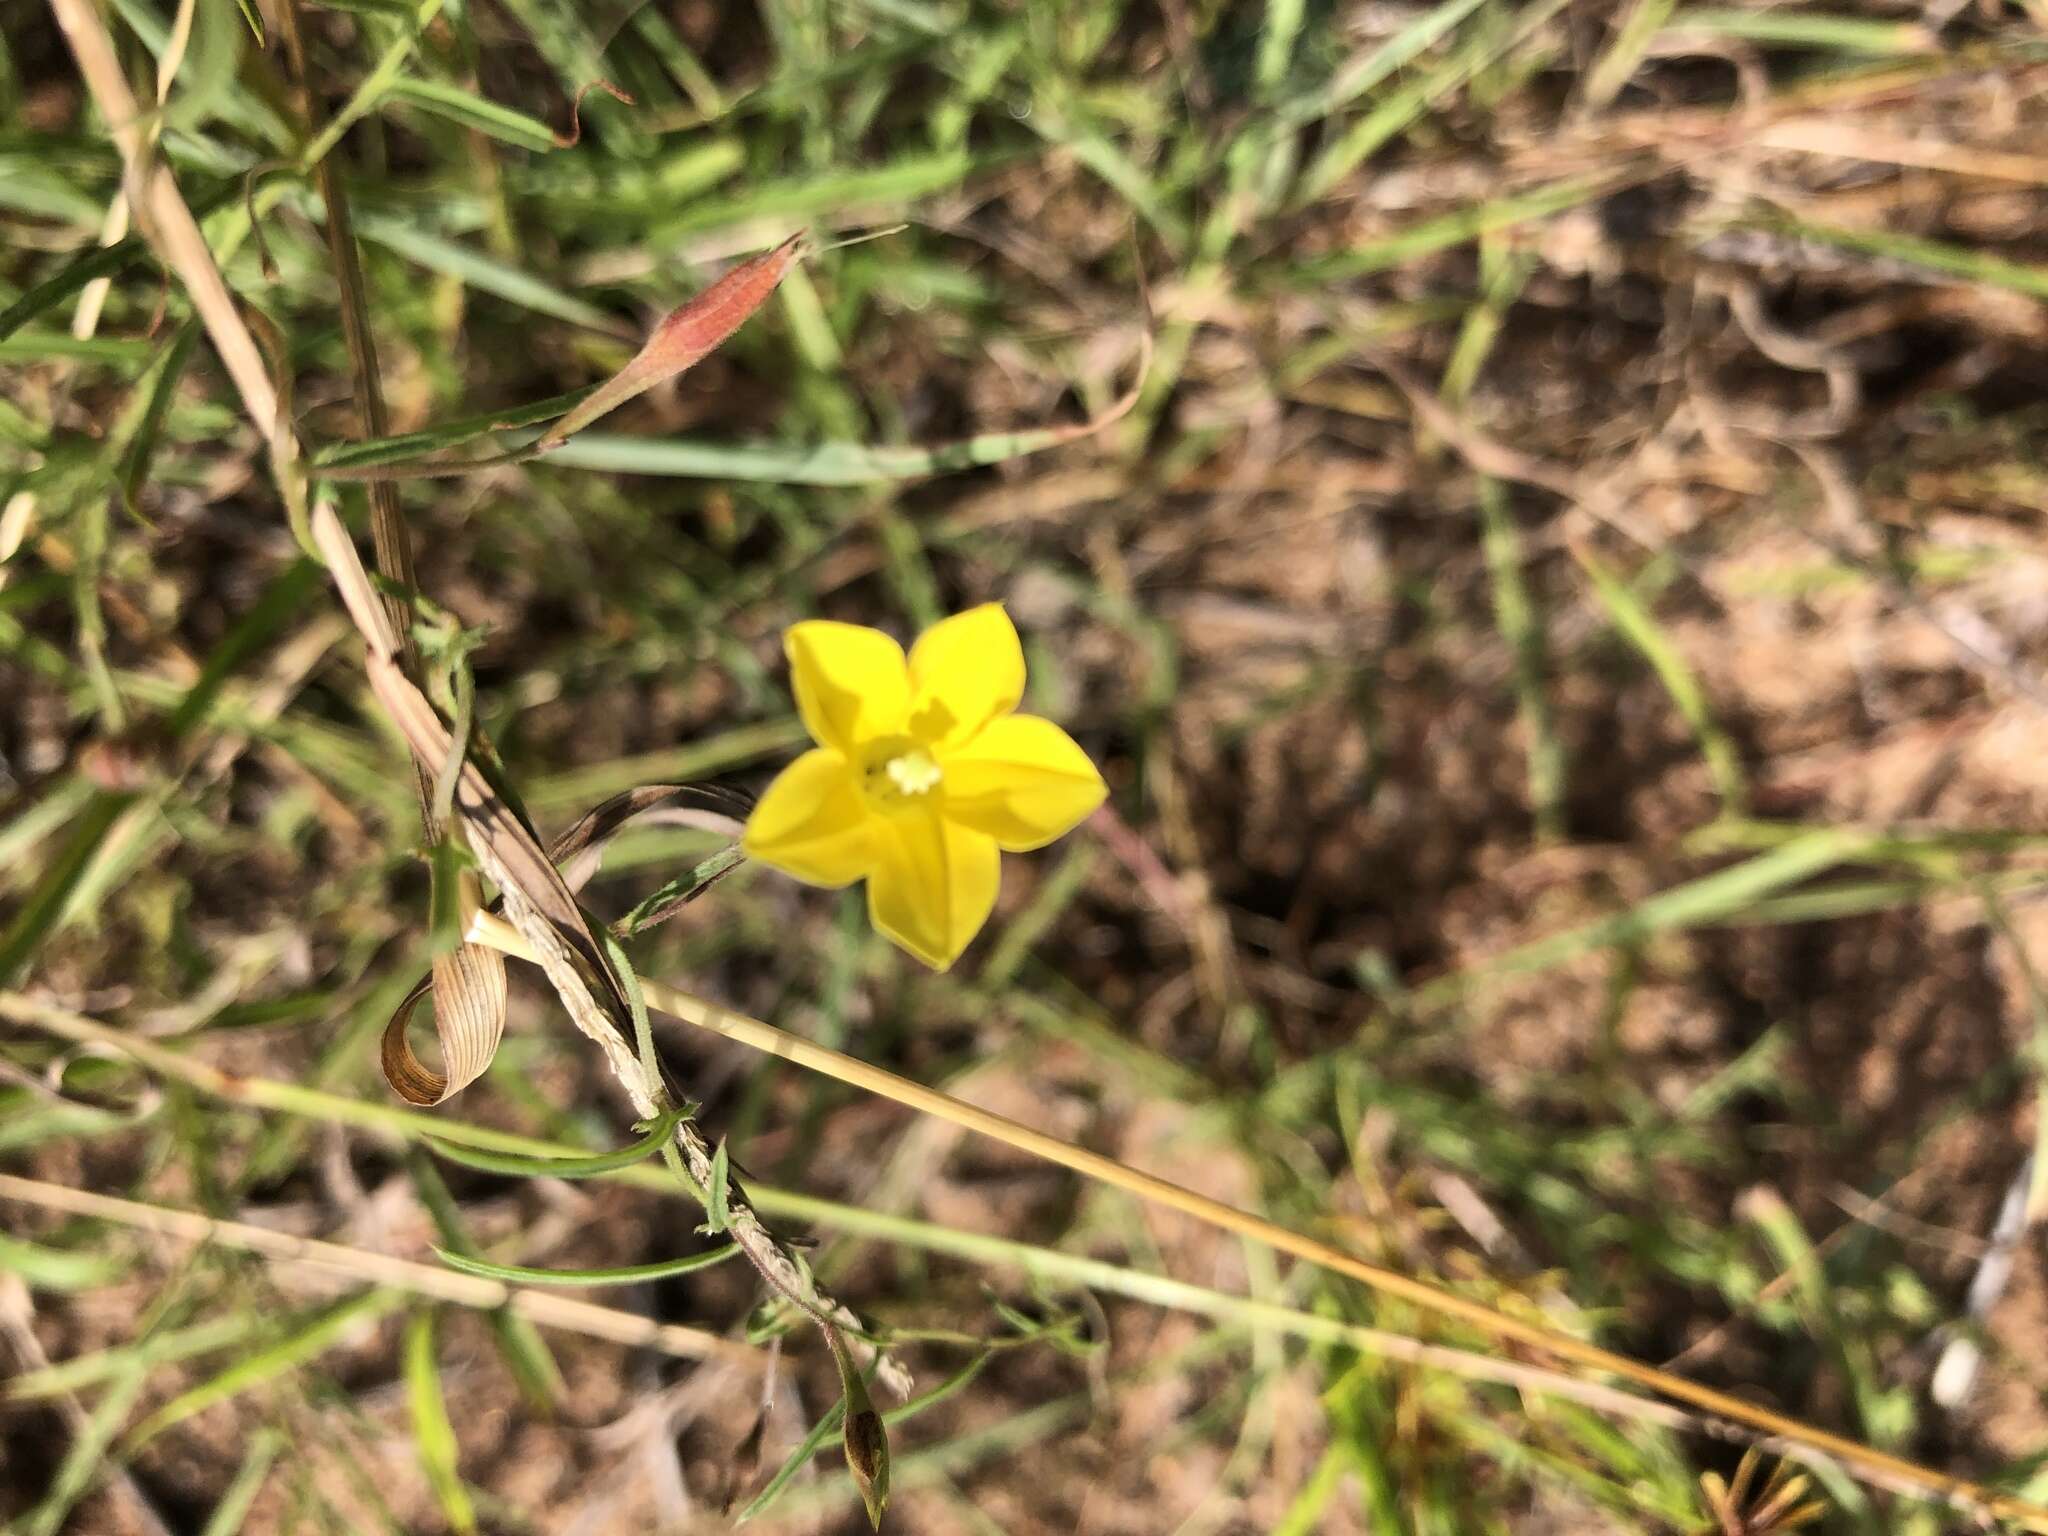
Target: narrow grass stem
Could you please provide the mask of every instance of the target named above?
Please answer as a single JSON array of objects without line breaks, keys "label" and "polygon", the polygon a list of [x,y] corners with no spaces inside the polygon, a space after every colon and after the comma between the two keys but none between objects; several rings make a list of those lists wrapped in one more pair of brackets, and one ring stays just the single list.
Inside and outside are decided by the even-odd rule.
[{"label": "narrow grass stem", "polygon": [[[2048,1507],[1996,1493],[1980,1485],[1906,1460],[1536,1323],[1511,1316],[1428,1282],[1368,1263],[1330,1245],[963,1101],[651,979],[641,983],[648,1004],[698,1027],[985,1136],[1151,1202],[1358,1281],[1378,1292],[1473,1327],[1504,1343],[1516,1344],[1631,1381],[1670,1399],[1826,1456],[1881,1486],[1909,1489],[2034,1532],[2048,1532]],[[520,935],[500,918],[479,913],[467,937],[521,959],[532,959]]]},{"label": "narrow grass stem", "polygon": [[0,1173],[0,1198],[191,1241],[236,1249],[354,1281],[486,1311],[503,1307],[535,1323],[690,1359],[729,1358],[757,1366],[764,1357],[755,1347],[700,1329],[664,1323],[575,1298],[528,1289],[483,1276],[248,1224]]}]

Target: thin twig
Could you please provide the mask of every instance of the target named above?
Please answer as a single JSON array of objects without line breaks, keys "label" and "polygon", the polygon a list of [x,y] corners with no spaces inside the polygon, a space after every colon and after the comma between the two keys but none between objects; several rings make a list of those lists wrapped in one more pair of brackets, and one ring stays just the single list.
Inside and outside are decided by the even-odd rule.
[{"label": "thin twig", "polygon": [[144,1231],[258,1254],[279,1262],[480,1310],[506,1309],[538,1324],[688,1359],[726,1358],[758,1366],[762,1353],[753,1346],[693,1327],[662,1323],[618,1309],[377,1252],[184,1211],[0,1173],[0,1198],[114,1223]]}]

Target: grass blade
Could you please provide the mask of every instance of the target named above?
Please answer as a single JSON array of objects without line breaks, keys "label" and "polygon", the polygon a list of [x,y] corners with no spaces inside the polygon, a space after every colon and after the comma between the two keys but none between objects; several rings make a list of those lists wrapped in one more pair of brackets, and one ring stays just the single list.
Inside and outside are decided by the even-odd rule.
[{"label": "grass blade", "polygon": [[106,1465],[110,1445],[145,1384],[145,1374],[139,1368],[118,1379],[96,1406],[72,1440],[42,1501],[24,1517],[18,1529],[22,1536],[54,1536],[65,1527],[70,1512]]},{"label": "grass blade", "polygon": [[1326,257],[1296,265],[1280,276],[1283,286],[1313,287],[1394,267],[1475,239],[1483,234],[1554,215],[1607,194],[1626,178],[1623,172],[1611,171],[1594,175],[1569,178],[1439,216]]},{"label": "grass blade", "polygon": [[1621,913],[1522,945],[1468,970],[1445,976],[1415,991],[1417,1000],[1428,1002],[1444,1001],[1483,979],[1547,969],[1595,948],[1635,943],[1662,932],[1710,924],[1737,917],[1754,902],[1778,890],[1857,856],[1866,840],[1858,833],[1824,830],[1802,835],[1754,858],[1657,894]]},{"label": "grass blade", "polygon": [[1928,53],[1938,46],[1926,27],[1918,23],[1792,10],[1700,8],[1681,12],[1670,22],[1669,31],[1698,33],[1781,47],[1869,54],[1892,57]]},{"label": "grass blade", "polygon": [[345,444],[332,444],[320,450],[313,459],[315,468],[358,468],[379,466],[425,456],[496,432],[529,426],[563,415],[588,397],[592,389],[580,389],[524,406],[519,406],[459,419],[435,428]]},{"label": "grass blade", "polygon": [[164,362],[153,379],[137,426],[121,455],[117,477],[123,500],[131,515],[136,514],[139,495],[150,474],[164,418],[181,383],[202,329],[196,317],[178,330]]},{"label": "grass blade", "polygon": [[675,1277],[711,1267],[741,1252],[736,1245],[729,1244],[705,1252],[646,1264],[592,1269],[551,1269],[500,1264],[437,1247],[433,1250],[441,1261],[461,1273],[523,1285],[552,1285],[574,1287],[594,1287],[629,1284]]},{"label": "grass blade", "polygon": [[385,213],[359,212],[354,219],[358,235],[432,271],[456,278],[465,284],[521,308],[620,338],[630,337],[633,329],[618,317],[543,280],[487,254],[420,229]]},{"label": "grass blade", "polygon": [[0,1273],[14,1274],[33,1290],[70,1291],[89,1289],[110,1283],[126,1270],[128,1266],[111,1255],[44,1246],[0,1232]]},{"label": "grass blade", "polygon": [[558,147],[553,129],[546,123],[450,83],[407,77],[394,81],[385,93],[385,101],[399,100],[430,114],[483,133],[492,138],[531,151],[546,152]]},{"label": "grass blade", "polygon": [[437,1156],[476,1170],[512,1176],[575,1179],[595,1177],[629,1167],[655,1155],[671,1137],[674,1125],[690,1111],[686,1105],[657,1117],[642,1140],[612,1152],[569,1158],[528,1157],[473,1148],[431,1137],[428,1144]]},{"label": "grass blade", "polygon": [[1727,814],[1739,816],[1747,812],[1747,782],[1735,744],[1720,727],[1692,668],[1634,591],[1588,549],[1576,546],[1572,553],[1594,584],[1595,591],[1618,631],[1648,662],[1698,741]]},{"label": "grass blade", "polygon": [[256,1433],[237,1473],[201,1531],[201,1536],[239,1536],[272,1465],[284,1443],[283,1436],[266,1427]]},{"label": "grass blade", "polygon": [[[549,1412],[564,1386],[556,1360],[531,1320],[502,1307],[488,1314],[494,1340],[520,1390],[536,1411]],[[415,1189],[451,1253],[472,1257],[476,1251],[464,1225],[459,1208],[430,1160],[416,1151],[407,1158]]]},{"label": "grass blade", "polygon": [[435,1357],[434,1312],[424,1309],[412,1315],[407,1325],[404,1349],[404,1371],[415,1445],[425,1476],[451,1529],[466,1536],[476,1530],[475,1509],[458,1471],[459,1449],[446,1406]]}]

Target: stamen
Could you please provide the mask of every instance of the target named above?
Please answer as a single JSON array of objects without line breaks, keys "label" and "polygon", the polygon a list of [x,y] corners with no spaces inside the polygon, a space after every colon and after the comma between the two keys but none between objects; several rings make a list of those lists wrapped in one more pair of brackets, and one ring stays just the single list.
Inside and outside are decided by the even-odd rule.
[{"label": "stamen", "polygon": [[921,750],[914,750],[890,759],[885,766],[886,775],[899,792],[906,795],[921,795],[927,793],[940,781],[941,771],[938,763],[930,754]]}]

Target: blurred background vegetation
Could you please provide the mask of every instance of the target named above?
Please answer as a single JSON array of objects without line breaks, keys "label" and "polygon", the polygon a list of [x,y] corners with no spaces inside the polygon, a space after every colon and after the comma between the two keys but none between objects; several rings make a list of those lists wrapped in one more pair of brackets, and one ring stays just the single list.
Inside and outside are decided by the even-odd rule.
[{"label": "blurred background vegetation", "polygon": [[[310,448],[361,436],[314,165],[330,167],[352,206],[391,429],[447,443],[614,372],[660,314],[790,232],[891,234],[811,255],[729,345],[545,460],[398,485],[439,652],[473,667],[476,717],[544,833],[652,779],[761,784],[796,744],[778,635],[809,614],[912,632],[948,611],[1000,598],[1025,636],[1035,709],[1067,724],[1112,783],[1108,815],[1006,870],[996,921],[951,975],[928,975],[872,934],[859,901],[746,868],[634,948],[638,968],[1411,1273],[1961,1474],[2048,1498],[2039,1073],[2048,1060],[2043,410],[2048,374],[2048,10],[2038,0],[1703,7],[1670,0],[836,0],[341,0],[302,7],[312,132],[268,0],[111,0],[105,24]],[[100,256],[122,162],[47,11],[0,4],[0,1361],[0,1516],[22,1533],[476,1531],[854,1531],[865,1523],[828,1431],[837,1377],[739,1265],[580,1293],[603,1315],[526,1319],[448,1290],[435,1246],[560,1270],[652,1262],[692,1250],[700,1213],[647,1171],[576,1184],[483,1170],[424,1150],[428,1129],[506,1150],[622,1146],[632,1113],[550,995],[515,973],[511,1029],[490,1073],[440,1110],[407,1111],[378,1078],[376,1039],[432,944],[412,773],[183,287],[132,237]],[[670,1071],[832,1290],[897,1339],[924,1392],[896,1422],[894,1528],[924,1532],[1762,1531],[1787,1527],[1761,1494],[1716,1500],[1739,1449],[1401,1353],[1385,1332],[1499,1354],[1485,1339],[796,1069],[657,1021]],[[713,846],[687,827],[621,837],[586,897],[615,917]],[[1817,1469],[1823,1529],[1931,1533],[1967,1522]],[[1133,411],[1097,434],[1044,447],[1019,434],[1091,420],[1131,385],[1148,328],[1158,344]],[[84,1215],[50,1193],[82,1189],[133,1203]],[[239,1224],[198,1245],[165,1212]]]}]

